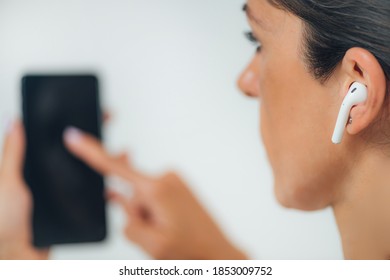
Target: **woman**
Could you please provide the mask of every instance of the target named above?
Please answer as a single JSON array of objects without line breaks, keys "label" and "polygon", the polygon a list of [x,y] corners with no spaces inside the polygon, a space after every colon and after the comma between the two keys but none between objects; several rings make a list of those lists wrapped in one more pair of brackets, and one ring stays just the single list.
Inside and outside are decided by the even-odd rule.
[{"label": "woman", "polygon": [[[386,0],[249,0],[244,9],[252,29],[248,37],[259,44],[256,53],[239,80],[239,86],[246,95],[258,99],[261,105],[261,133],[275,177],[275,194],[280,203],[286,207],[307,210],[318,210],[332,205],[341,235],[345,257],[349,259],[388,259],[390,255],[390,185],[390,149],[389,90],[390,64],[390,3]],[[128,216],[125,235],[155,258],[190,259],[240,259],[246,257],[228,241],[193,196],[178,175],[170,173],[158,178],[147,176],[129,165],[125,156],[114,157],[109,155],[95,139],[74,128],[68,128],[64,135],[65,142],[70,151],[102,174],[119,176],[132,183],[134,194],[131,200],[113,192],[109,197],[120,203]],[[8,131],[0,176],[0,257],[13,258],[46,258],[46,252],[39,252],[30,246],[31,234],[29,223],[31,200],[22,180],[21,169],[23,158],[23,128],[16,122]],[[331,136],[340,106],[350,86],[355,81],[367,86],[368,98],[351,109],[343,141],[340,145],[331,144]],[[21,205],[3,204],[10,201],[17,201]],[[12,219],[4,219],[3,215],[13,215]]]}]

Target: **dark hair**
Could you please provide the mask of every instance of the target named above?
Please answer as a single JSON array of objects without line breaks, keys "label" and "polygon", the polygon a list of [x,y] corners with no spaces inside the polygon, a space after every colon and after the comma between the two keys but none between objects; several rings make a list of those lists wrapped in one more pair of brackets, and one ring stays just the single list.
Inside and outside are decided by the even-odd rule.
[{"label": "dark hair", "polygon": [[297,16],[302,19],[305,25],[304,43],[303,47],[304,53],[304,57],[310,70],[316,78],[323,82],[329,79],[337,66],[342,60],[346,52],[353,47],[361,47],[371,52],[377,59],[381,65],[388,81],[390,77],[390,0],[268,0],[272,5],[285,10]]}]

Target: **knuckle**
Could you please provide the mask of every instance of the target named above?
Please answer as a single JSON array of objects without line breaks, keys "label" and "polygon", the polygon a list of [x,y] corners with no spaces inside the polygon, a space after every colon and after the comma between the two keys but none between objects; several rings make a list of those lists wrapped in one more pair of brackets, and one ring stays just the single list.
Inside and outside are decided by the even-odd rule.
[{"label": "knuckle", "polygon": [[157,198],[160,198],[165,196],[169,193],[172,186],[171,184],[163,179],[159,179],[161,180],[156,180],[153,185],[153,188],[151,189],[152,195],[153,196]]},{"label": "knuckle", "polygon": [[165,173],[163,177],[165,180],[170,181],[175,181],[179,180],[179,177],[176,172],[172,171],[169,171]]},{"label": "knuckle", "polygon": [[153,196],[157,198],[160,198],[173,195],[173,194],[177,194],[185,185],[183,181],[180,178],[175,172],[168,172],[155,181],[155,185],[152,192],[153,192]]}]

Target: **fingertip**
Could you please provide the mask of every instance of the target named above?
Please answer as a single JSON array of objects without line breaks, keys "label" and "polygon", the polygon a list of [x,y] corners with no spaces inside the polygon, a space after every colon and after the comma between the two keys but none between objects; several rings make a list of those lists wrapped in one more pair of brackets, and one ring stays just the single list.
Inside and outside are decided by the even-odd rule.
[{"label": "fingertip", "polygon": [[112,117],[112,114],[110,112],[106,111],[104,111],[103,114],[103,123],[106,123],[110,121]]},{"label": "fingertip", "polygon": [[115,203],[120,205],[122,207],[127,210],[129,206],[129,202],[130,203],[127,197],[124,196],[119,194],[115,194],[115,195],[111,197],[111,201],[115,202]]},{"label": "fingertip", "polygon": [[9,135],[12,131],[13,130],[14,122],[11,118],[7,117],[6,117],[3,122],[4,130],[5,135]]},{"label": "fingertip", "polygon": [[123,152],[119,154],[118,158],[122,161],[127,161],[128,160],[128,156],[126,152]]},{"label": "fingertip", "polygon": [[105,196],[107,200],[115,202],[118,198],[120,196],[117,192],[110,190],[106,190],[105,195]]},{"label": "fingertip", "polygon": [[75,127],[71,126],[65,129],[63,133],[63,138],[66,144],[73,147],[73,146],[77,146],[82,138],[83,134],[81,130]]},{"label": "fingertip", "polygon": [[15,133],[20,140],[23,141],[24,141],[24,127],[22,121],[21,121],[18,119],[13,122],[11,130],[11,133]]},{"label": "fingertip", "polygon": [[131,167],[132,166],[130,161],[129,156],[127,152],[125,152],[121,153],[118,157],[118,160],[123,164],[129,167]]},{"label": "fingertip", "polygon": [[19,134],[23,133],[23,127],[21,121],[17,119],[7,118],[4,121],[4,130],[5,134],[7,137],[11,137],[16,134],[21,135]]}]

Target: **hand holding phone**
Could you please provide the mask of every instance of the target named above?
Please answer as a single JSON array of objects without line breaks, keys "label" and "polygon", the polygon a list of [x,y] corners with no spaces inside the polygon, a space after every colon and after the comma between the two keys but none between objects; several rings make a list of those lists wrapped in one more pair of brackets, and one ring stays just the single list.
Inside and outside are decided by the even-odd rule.
[{"label": "hand holding phone", "polygon": [[20,121],[8,121],[5,130],[4,146],[0,163],[0,260],[27,259],[48,259],[49,250],[40,250],[33,247],[32,242],[31,215],[32,211],[32,200],[31,193],[23,178],[23,167],[25,148],[25,140],[23,127]]}]

